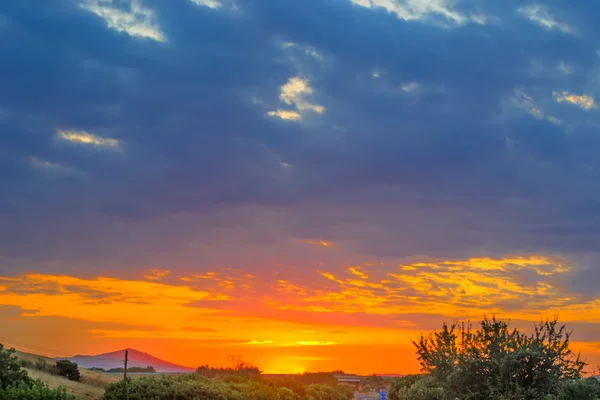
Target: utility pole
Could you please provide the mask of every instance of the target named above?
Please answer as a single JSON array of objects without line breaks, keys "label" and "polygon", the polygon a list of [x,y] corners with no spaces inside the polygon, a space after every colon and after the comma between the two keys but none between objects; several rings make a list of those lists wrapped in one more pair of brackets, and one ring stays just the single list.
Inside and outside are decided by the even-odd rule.
[{"label": "utility pole", "polygon": [[127,400],[128,397],[127,392],[127,370],[128,354],[128,350],[125,350],[124,368],[123,387],[123,400]]}]

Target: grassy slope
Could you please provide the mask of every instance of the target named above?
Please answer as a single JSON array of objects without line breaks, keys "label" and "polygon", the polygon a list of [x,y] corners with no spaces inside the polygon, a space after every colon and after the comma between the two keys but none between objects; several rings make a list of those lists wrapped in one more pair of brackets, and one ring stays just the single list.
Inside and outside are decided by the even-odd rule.
[{"label": "grassy slope", "polygon": [[[81,382],[73,382],[61,376],[55,376],[43,371],[27,368],[27,372],[32,378],[41,380],[48,383],[49,386],[53,388],[60,386],[64,386],[68,392],[76,396],[77,399],[82,399],[89,400],[102,398],[104,391],[104,387],[108,384],[119,380],[121,376],[98,372],[80,368]],[[16,355],[21,359],[29,361],[33,363],[40,358],[45,360],[48,365],[54,364],[55,360],[51,358],[18,351]]]}]

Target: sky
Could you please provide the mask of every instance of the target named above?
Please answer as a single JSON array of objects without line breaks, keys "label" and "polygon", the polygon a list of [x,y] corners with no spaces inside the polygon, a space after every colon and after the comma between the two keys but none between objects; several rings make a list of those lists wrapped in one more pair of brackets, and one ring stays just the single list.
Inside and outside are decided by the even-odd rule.
[{"label": "sky", "polygon": [[479,321],[487,314],[510,320],[512,326],[530,331],[534,323],[556,315],[573,330],[572,345],[593,368],[600,363],[600,116],[600,34],[598,1],[385,0],[3,0],[0,4],[0,318],[0,342],[44,355],[96,354],[130,347],[185,366],[226,365],[233,354],[271,373],[337,370],[358,373],[412,373],[420,369],[410,340],[440,327],[443,321]]}]

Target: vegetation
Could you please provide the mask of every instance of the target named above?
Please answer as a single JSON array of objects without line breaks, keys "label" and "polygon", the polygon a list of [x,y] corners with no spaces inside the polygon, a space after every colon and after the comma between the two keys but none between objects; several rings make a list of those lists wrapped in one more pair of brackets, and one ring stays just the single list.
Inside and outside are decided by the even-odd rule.
[{"label": "vegetation", "polygon": [[81,376],[78,367],[77,363],[72,362],[68,360],[58,360],[56,363],[56,367],[58,374],[64,376],[70,380],[79,382],[81,380]]},{"label": "vegetation", "polygon": [[[289,388],[284,387],[272,382],[246,377],[230,375],[222,379],[213,379],[195,374],[188,374],[176,376],[144,377],[133,379],[128,379],[127,385],[128,399],[133,400],[160,399],[165,400],[284,400],[353,400],[353,387],[342,385],[333,386],[324,384],[315,384],[307,386],[304,394],[300,394]],[[108,386],[105,391],[104,400],[121,400],[123,391],[123,380]]]},{"label": "vegetation", "polygon": [[33,380],[22,367],[22,363],[15,355],[15,349],[4,350],[4,345],[0,344],[0,399],[7,400],[70,400],[75,398],[67,393],[63,387],[59,387],[55,389],[51,389],[44,383],[38,380]]},{"label": "vegetation", "polygon": [[306,396],[308,387],[311,385],[328,385],[334,387],[338,386],[338,382],[334,375],[336,373],[344,374],[340,371],[336,371],[334,372],[326,372],[306,373],[295,375],[284,375],[272,378],[269,378],[269,381],[278,386],[287,388],[300,395],[301,396]]},{"label": "vegetation", "polygon": [[34,365],[34,368],[38,370],[42,370],[42,371],[47,369],[47,363],[45,359],[41,358],[37,358]]},{"label": "vegetation", "polygon": [[391,379],[387,379],[381,376],[376,375],[372,375],[361,379],[360,386],[362,392],[370,392],[377,391],[388,388],[391,382]]},{"label": "vegetation", "polygon": [[424,375],[412,376],[396,380],[390,388],[389,395],[390,400],[545,400],[552,399],[567,400],[600,399],[600,385],[590,380],[583,380],[581,374],[585,364],[570,349],[570,335],[565,326],[559,326],[557,320],[547,320],[536,326],[533,333],[528,335],[509,328],[505,321],[485,318],[481,323],[481,328],[475,331],[468,325],[443,325],[441,331],[420,338],[414,342]]},{"label": "vegetation", "polygon": [[248,363],[244,362],[239,362],[233,367],[221,368],[211,367],[207,365],[199,366],[196,371],[198,375],[211,378],[222,378],[228,376],[233,376],[256,377],[260,376],[261,372],[259,368]]},{"label": "vegetation", "polygon": [[[152,366],[148,366],[146,367],[129,367],[128,366],[127,371],[133,373],[156,373],[156,371]],[[122,373],[124,372],[124,368],[120,367],[121,368],[112,368],[106,371],[106,372],[111,373]]]}]

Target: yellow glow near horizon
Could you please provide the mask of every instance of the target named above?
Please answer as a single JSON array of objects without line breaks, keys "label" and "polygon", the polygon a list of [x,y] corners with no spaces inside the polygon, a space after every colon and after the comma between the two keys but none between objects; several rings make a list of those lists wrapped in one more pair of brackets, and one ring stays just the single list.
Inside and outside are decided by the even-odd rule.
[{"label": "yellow glow near horizon", "polygon": [[[5,328],[3,334],[24,341],[30,340],[51,348],[57,345],[49,334],[48,339],[32,334],[40,330],[73,329],[81,342],[61,343],[63,355],[73,347],[73,352],[83,353],[89,346],[114,351],[116,345],[129,346],[133,343],[147,343],[146,350],[164,352],[170,361],[192,366],[201,354],[205,363],[219,364],[229,353],[241,354],[269,371],[284,371],[340,369],[350,364],[358,372],[415,372],[416,361],[410,358],[411,369],[400,369],[391,361],[380,364],[355,362],[348,354],[367,359],[372,349],[402,352],[414,358],[409,339],[456,319],[476,321],[486,314],[516,321],[537,321],[558,313],[562,323],[578,322],[583,334],[588,335],[586,324],[600,323],[600,301],[570,292],[559,283],[575,268],[565,260],[536,255],[527,257],[483,258],[388,265],[369,263],[326,272],[312,271],[308,280],[293,276],[268,277],[229,268],[179,276],[170,271],[157,269],[140,272],[140,279],[122,279],[107,277],[86,278],[64,275],[27,274],[14,277],[0,277],[0,306],[16,307],[18,314],[6,314],[8,309],[0,307],[0,322]],[[593,343],[580,342],[592,360],[600,359]],[[180,351],[176,353],[167,352],[176,344]]]}]

